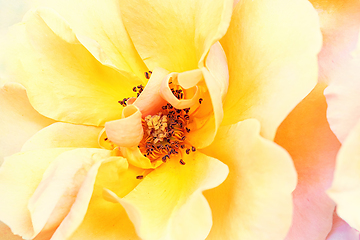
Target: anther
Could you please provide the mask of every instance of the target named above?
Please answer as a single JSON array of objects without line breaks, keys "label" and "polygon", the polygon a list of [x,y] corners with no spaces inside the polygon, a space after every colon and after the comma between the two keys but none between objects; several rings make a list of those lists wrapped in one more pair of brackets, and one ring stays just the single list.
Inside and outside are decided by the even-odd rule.
[{"label": "anther", "polygon": [[179,164],[185,165],[186,164],[181,158],[179,162],[181,163]]},{"label": "anther", "polygon": [[136,176],[136,179],[143,179],[144,176],[143,175],[140,175]]},{"label": "anther", "polygon": [[109,139],[107,138],[103,139],[106,141]]},{"label": "anther", "polygon": [[199,98],[199,104],[201,104],[203,100],[202,98]]},{"label": "anther", "polygon": [[190,153],[190,149],[186,149],[186,154],[189,154]]},{"label": "anther", "polygon": [[191,149],[194,153],[196,150],[196,149],[193,145]]},{"label": "anther", "polygon": [[145,72],[145,75],[146,79],[150,79],[150,75],[149,72]]}]

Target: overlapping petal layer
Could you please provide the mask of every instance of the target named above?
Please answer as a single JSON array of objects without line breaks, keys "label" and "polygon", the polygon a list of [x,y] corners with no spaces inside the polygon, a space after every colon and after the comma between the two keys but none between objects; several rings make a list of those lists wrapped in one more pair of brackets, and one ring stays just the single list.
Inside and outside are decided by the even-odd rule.
[{"label": "overlapping petal layer", "polygon": [[317,55],[321,47],[321,34],[319,28],[319,21],[316,13],[309,2],[300,0],[290,1],[285,0],[267,1],[260,1],[245,0],[238,3],[234,10],[229,30],[221,41],[228,59],[230,76],[228,93],[224,105],[225,116],[223,124],[232,124],[248,118],[257,118],[261,123],[261,132],[263,136],[272,139],[278,126],[295,105],[308,94],[315,85],[317,80]]},{"label": "overlapping petal layer", "polygon": [[352,228],[342,219],[335,213],[334,212],[333,221],[333,225],[331,230],[326,239],[327,240],[338,240],[342,239],[351,240],[359,240],[359,232]]},{"label": "overlapping petal layer", "polygon": [[102,164],[96,177],[96,179],[93,193],[84,219],[76,230],[68,240],[87,239],[101,240],[116,239],[138,239],[133,225],[121,204],[117,203],[106,197],[105,189],[107,189],[122,197],[129,193],[134,187],[142,181],[136,178],[136,176],[143,174],[144,170],[130,166],[125,172],[119,167],[119,163],[115,161],[112,161]]},{"label": "overlapping petal layer", "polygon": [[204,239],[208,234],[212,224],[211,215],[211,211],[207,202],[201,191],[216,187],[226,179],[229,170],[226,166],[217,160],[198,152],[182,156],[183,164],[179,163],[179,159],[171,158],[169,161],[147,175],[141,183],[131,192],[123,198],[115,197],[123,206],[134,224],[136,231],[140,238],[145,239]]},{"label": "overlapping petal layer", "polygon": [[19,84],[15,83],[8,83],[0,89],[0,116],[1,114],[0,123],[0,166],[4,157],[11,155],[21,150],[21,146],[34,134],[41,129],[53,123],[54,121],[43,116],[36,112],[29,102],[26,94],[26,90]]},{"label": "overlapping petal layer", "polygon": [[360,124],[358,123],[344,142],[338,154],[333,182],[331,187],[328,191],[329,196],[337,203],[337,214],[347,222],[351,226],[360,231],[360,207],[359,203],[360,197],[360,147]]},{"label": "overlapping petal layer", "polygon": [[17,154],[7,158],[3,164],[0,173],[0,195],[0,219],[11,228],[12,232],[25,238],[31,238],[34,233],[29,210],[26,208],[29,200],[35,191],[39,183],[41,182],[43,174],[52,162],[61,154],[69,150],[70,149],[58,149],[48,149]]},{"label": "overlapping petal layer", "polygon": [[152,1],[144,1],[136,0],[130,1],[124,0],[120,2],[122,16],[124,20],[124,24],[134,44],[140,55],[150,69],[157,67],[161,67],[171,72],[182,72],[204,66],[204,60],[211,46],[221,38],[225,33],[229,24],[231,15],[233,0],[223,0],[219,1],[211,0],[185,1],[168,1],[164,0]]},{"label": "overlapping petal layer", "polygon": [[71,29],[61,17],[49,9],[42,8],[28,13],[23,22],[13,27],[7,44],[11,52],[7,59],[13,68],[13,79],[21,83],[26,87],[30,101],[34,108],[44,115],[58,120],[76,123],[95,125],[102,125],[107,121],[120,118],[122,106],[117,102],[125,97],[133,96],[132,87],[143,82],[133,74],[116,70],[110,66],[103,65],[80,43]]},{"label": "overlapping petal layer", "polygon": [[207,148],[203,150],[205,153],[217,158],[229,166],[230,172],[228,178],[221,185],[214,189],[208,190],[204,194],[209,202],[212,212],[214,222],[208,239],[246,239],[250,240],[255,239],[284,239],[291,223],[292,211],[292,198],[291,193],[295,187],[296,183],[296,174],[290,156],[282,149],[274,143],[259,136],[260,128],[259,122],[254,119],[250,119],[233,125],[220,128],[214,142]]},{"label": "overlapping petal layer", "polygon": [[354,127],[360,118],[360,100],[359,96],[360,86],[360,39],[358,39],[358,44],[356,49],[352,54],[349,60],[346,64],[333,73],[329,86],[325,91],[325,95],[329,106],[328,109],[327,115],[331,128],[341,142],[343,142]]},{"label": "overlapping petal layer", "polygon": [[323,37],[323,45],[318,57],[319,59],[319,80],[328,83],[332,83],[335,74],[339,71],[343,71],[342,68],[346,66],[351,57],[351,52],[355,49],[360,29],[360,2],[356,0],[329,0],[325,1],[321,0],[310,0],[310,1],[318,12],[320,20],[320,26]]},{"label": "overlapping petal layer", "polygon": [[[66,20],[77,35],[86,36],[96,41],[100,46],[109,59],[118,69],[133,73],[143,80],[145,80],[144,72],[148,70],[138,54],[123,24],[120,13],[119,1],[113,0],[102,1],[76,0],[64,0],[60,1],[54,0],[34,0],[35,6],[39,4],[52,8],[62,16]],[[75,15],[74,12],[68,9],[80,9]]]},{"label": "overlapping petal layer", "polygon": [[324,239],[328,234],[332,225],[332,217],[335,205],[325,192],[332,182],[336,155],[339,148],[340,144],[330,129],[326,117],[326,103],[323,91],[326,86],[325,84],[318,84],[314,90],[293,110],[280,126],[276,135],[275,142],[286,149],[290,154],[294,162],[298,175],[298,184],[293,194],[294,200],[294,213],[292,226],[286,240],[296,240],[307,239],[311,240]]}]

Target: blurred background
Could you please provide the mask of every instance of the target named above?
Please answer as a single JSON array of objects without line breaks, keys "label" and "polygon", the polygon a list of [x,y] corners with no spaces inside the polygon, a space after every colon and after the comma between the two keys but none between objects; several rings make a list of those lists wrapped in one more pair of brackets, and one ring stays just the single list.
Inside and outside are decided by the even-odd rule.
[{"label": "blurred background", "polygon": [[[34,4],[35,3],[31,0],[32,1],[26,0],[0,0],[0,44],[2,44],[2,40],[3,38],[6,34],[10,26],[21,21],[24,15],[30,8],[30,4]],[[3,82],[2,81],[5,77],[3,72],[4,68],[3,64],[0,61],[0,86],[1,86]]]},{"label": "blurred background", "polygon": [[32,1],[24,0],[0,0],[0,36],[3,36],[7,31],[8,27],[18,22],[20,22],[23,16],[30,7],[30,2]]}]

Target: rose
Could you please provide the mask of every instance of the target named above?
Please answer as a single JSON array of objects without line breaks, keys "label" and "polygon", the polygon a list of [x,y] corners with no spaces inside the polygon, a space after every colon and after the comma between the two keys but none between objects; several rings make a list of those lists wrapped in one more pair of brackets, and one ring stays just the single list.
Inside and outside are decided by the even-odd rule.
[{"label": "rose", "polygon": [[[316,78],[316,62],[315,55],[319,48],[319,37],[316,25],[316,18],[309,4],[301,1],[289,3],[282,1],[272,2],[270,9],[267,2],[242,2],[235,10],[233,21],[227,34],[221,41],[229,62],[230,82],[224,105],[224,126],[219,128],[214,143],[202,152],[221,159],[230,166],[230,176],[219,188],[207,192],[206,196],[212,208],[214,223],[209,238],[217,238],[219,233],[222,237],[226,233],[229,237],[254,239],[283,238],[290,223],[291,213],[290,193],[293,187],[293,174],[290,160],[285,152],[271,142],[260,137],[257,132],[261,129],[256,120],[245,120],[255,117],[262,123],[261,131],[263,135],[272,139],[277,127],[291,109],[312,87]],[[46,186],[46,191],[42,191],[33,178],[29,182],[34,185],[35,195],[31,191],[24,203],[12,204],[11,200],[15,195],[8,192],[5,197],[7,202],[1,206],[12,206],[8,211],[18,209],[21,204],[26,207],[21,214],[12,215],[13,219],[5,219],[14,231],[32,237],[39,231],[46,232],[40,228],[46,224],[50,232],[56,230],[55,236],[85,236],[86,229],[92,228],[91,235],[97,237],[122,236],[135,233],[131,230],[117,229],[111,228],[113,222],[104,221],[101,226],[93,225],[94,217],[99,214],[109,214],[115,216],[123,216],[125,223],[131,226],[120,204],[111,204],[111,200],[121,202],[129,214],[139,235],[145,238],[168,234],[180,233],[175,229],[181,229],[183,236],[192,233],[191,237],[205,236],[209,230],[209,212],[200,192],[206,188],[198,186],[198,190],[183,199],[194,199],[192,203],[200,207],[195,211],[174,212],[177,218],[171,218],[152,228],[150,223],[157,217],[152,211],[164,206],[176,209],[181,206],[181,209],[194,208],[194,205],[185,204],[175,207],[176,203],[159,204],[165,199],[157,198],[158,202],[144,202],[144,195],[136,195],[147,193],[153,196],[167,188],[149,188],[155,184],[171,178],[170,171],[172,167],[182,172],[193,167],[191,159],[183,166],[170,160],[146,176],[138,186],[128,194],[120,191],[126,196],[122,199],[107,190],[102,196],[102,188],[115,188],[125,178],[130,185],[134,180],[137,185],[136,176],[142,176],[139,169],[127,168],[127,162],[115,152],[96,149],[62,149],[58,147],[92,147],[93,142],[89,143],[84,140],[93,138],[84,138],[79,132],[96,135],[98,128],[56,123],[40,132],[27,142],[24,148],[28,150],[36,148],[53,147],[49,149],[18,154],[8,158],[2,168],[4,173],[14,173],[18,166],[17,161],[25,161],[24,154],[29,160],[31,153],[35,159],[48,160],[54,158],[39,186]],[[117,18],[99,18],[110,22],[96,29],[93,34],[86,34],[86,28],[92,20],[97,24],[103,24],[92,19],[86,19],[87,25],[70,20],[69,21],[74,30],[79,30],[80,34],[75,36],[61,18],[53,17],[52,12],[40,10],[33,15],[29,14],[25,24],[18,26],[20,31],[25,29],[31,41],[27,42],[25,37],[17,40],[26,40],[22,44],[16,43],[16,48],[25,47],[19,51],[21,55],[26,51],[27,55],[20,57],[21,65],[13,64],[16,70],[14,79],[25,85],[32,105],[41,113],[54,119],[84,124],[101,124],[101,118],[108,117],[113,121],[110,116],[118,112],[114,110],[100,112],[97,99],[86,102],[79,108],[78,103],[84,102],[90,83],[100,84],[97,80],[99,69],[109,78],[117,73],[107,67],[109,63],[98,49],[98,45],[87,38],[80,37],[81,34],[95,39],[118,68],[122,69],[127,66],[111,55],[116,53],[112,43],[106,42],[106,36],[96,31],[103,30]],[[168,44],[177,51],[179,49],[170,45],[177,43],[178,39],[162,44],[152,39],[174,36],[162,30],[161,35],[150,32],[149,42],[142,43],[144,38],[137,38],[137,33],[148,34],[149,28],[144,28],[140,31],[134,21],[129,20],[135,16],[133,10],[126,12],[132,6],[120,5],[130,36],[141,56],[145,59],[145,55],[154,56],[153,62],[148,60],[147,65],[155,68],[157,64],[164,68],[169,64],[175,65],[169,67],[171,71],[185,72],[192,69],[182,69],[183,63],[176,64],[171,61],[188,60],[193,58],[181,58],[181,52],[170,57],[170,61],[162,59],[161,49],[147,47],[142,49],[143,45],[156,43],[165,49],[169,48]],[[81,177],[83,181],[69,184],[77,197],[71,201],[60,201],[61,205],[68,204],[67,208],[72,207],[70,211],[64,211],[64,216],[55,213],[55,220],[50,218],[52,225],[41,214],[41,203],[45,202],[48,215],[57,199],[50,201],[46,192],[51,190],[55,183],[64,183],[55,177],[53,182],[50,176],[63,176],[65,166],[74,171],[66,180],[71,182],[72,176]],[[69,58],[79,53],[91,60],[91,55],[81,46],[80,41],[101,62],[89,61],[96,69],[86,69],[83,79],[91,80],[74,93],[69,85],[60,85],[62,81],[67,80],[70,70],[79,70],[79,63],[68,64]],[[207,157],[195,157],[198,161],[203,163],[200,169],[195,168],[187,178],[180,178],[185,182],[197,179],[217,179],[217,183],[206,184],[211,187],[220,183],[226,171],[222,164],[216,165],[215,159]],[[128,78],[142,77],[141,62],[132,49],[129,43],[130,51],[125,53],[132,55],[126,61],[135,61],[135,65],[141,63],[133,75],[124,70],[120,73]],[[222,173],[212,174],[200,170],[205,168],[205,162],[213,162]],[[146,14],[140,11],[138,17],[146,17],[160,21],[161,17],[151,18],[151,13],[156,14],[153,7],[144,7]],[[33,229],[24,229],[24,225],[29,224],[26,212],[27,199],[32,215]],[[169,189],[184,194],[189,188],[180,189],[175,180],[169,181]],[[200,213],[202,208],[204,213],[196,219],[198,224],[194,225],[187,221],[190,214]],[[71,50],[72,55],[66,54],[65,49],[50,48],[45,43],[58,44]],[[56,97],[58,93],[68,95],[57,102],[47,102],[42,99]],[[56,65],[52,62],[42,60],[49,58],[50,51],[56,51],[56,58],[50,58],[63,63]],[[36,167],[31,171],[37,172],[30,177],[36,177],[39,181],[42,174],[39,168],[30,164],[29,168]],[[98,7],[108,7],[106,14],[116,14],[110,3]],[[213,110],[209,113],[216,115],[216,106],[222,101],[212,99]],[[117,211],[104,211],[104,205],[118,207]],[[48,89],[44,87],[49,78],[56,88]],[[269,219],[275,215],[281,219],[282,225]],[[279,17],[270,22],[268,16],[279,12]],[[94,90],[90,96],[99,96],[106,104],[106,95],[96,95]],[[70,127],[77,133],[68,135],[64,138],[64,128],[68,134]],[[67,71],[52,71],[68,65]],[[220,84],[220,92],[217,96],[224,94],[224,85]],[[144,224],[140,225],[135,217],[140,215]],[[40,62],[33,61],[35,56],[40,56]],[[160,4],[156,9],[164,7],[164,11],[170,9]],[[35,87],[32,77],[36,77],[36,82],[40,83]],[[19,91],[19,85],[13,85],[14,91]],[[276,115],[270,104],[276,104]],[[84,211],[88,201],[90,202],[86,215]],[[227,203],[228,209],[223,210],[223,202]],[[298,18],[307,20],[299,25]],[[113,176],[112,181],[108,182],[106,176]],[[299,40],[299,36],[303,37],[307,31],[307,38]],[[7,180],[10,185],[10,176],[4,174]],[[282,8],[294,10],[289,12],[282,11]],[[200,228],[199,219],[206,227]],[[168,226],[171,231],[164,231],[164,226]],[[31,28],[39,29],[35,35]],[[217,41],[213,40],[211,44],[207,43],[208,48]],[[206,84],[208,90],[212,95],[210,85]],[[254,227],[262,229],[260,231],[252,231]],[[62,137],[62,141],[56,142],[48,139],[57,140]],[[52,41],[38,41],[43,40],[51,37]],[[66,99],[73,98],[70,105]],[[95,188],[92,192],[92,185],[95,180]],[[56,90],[51,94],[47,94],[49,90]],[[210,128],[216,132],[216,121],[215,126]],[[199,58],[208,54],[198,54]],[[74,161],[78,158],[85,162]],[[293,84],[287,84],[290,78]],[[74,160],[67,162],[63,158]],[[206,59],[211,59],[210,52]],[[54,111],[54,104],[59,104]],[[183,198],[176,197],[177,202]],[[194,50],[202,50],[200,46]],[[74,73],[82,73],[83,69]],[[173,27],[177,25],[166,23]],[[244,28],[238,28],[240,23]],[[289,31],[294,34],[286,35]],[[126,95],[126,88],[122,90]],[[181,39],[182,35],[176,35]],[[127,85],[123,81],[122,86]],[[46,154],[52,155],[46,158]],[[56,228],[60,221],[60,227]],[[228,25],[219,24],[223,27]],[[151,53],[156,50],[157,54]],[[42,145],[39,140],[46,145]]]}]

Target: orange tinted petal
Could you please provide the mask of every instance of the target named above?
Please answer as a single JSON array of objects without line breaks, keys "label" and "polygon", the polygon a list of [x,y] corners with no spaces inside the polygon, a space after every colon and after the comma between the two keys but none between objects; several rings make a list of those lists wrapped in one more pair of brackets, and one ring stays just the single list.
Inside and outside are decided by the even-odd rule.
[{"label": "orange tinted petal", "polygon": [[294,109],[280,126],[276,136],[275,141],[289,152],[293,159],[298,175],[298,183],[294,193],[294,209],[293,224],[286,239],[298,239],[299,236],[304,239],[324,239],[330,231],[332,224],[332,216],[335,205],[325,192],[332,182],[336,155],[339,148],[340,144],[330,129],[326,117],[326,103],[323,91],[326,86],[323,84],[318,84],[316,88]]}]

